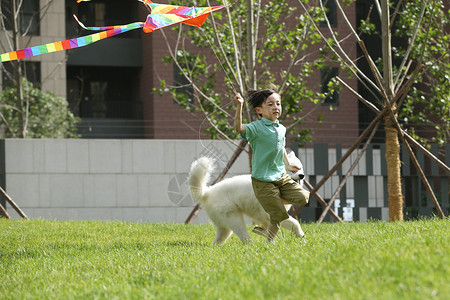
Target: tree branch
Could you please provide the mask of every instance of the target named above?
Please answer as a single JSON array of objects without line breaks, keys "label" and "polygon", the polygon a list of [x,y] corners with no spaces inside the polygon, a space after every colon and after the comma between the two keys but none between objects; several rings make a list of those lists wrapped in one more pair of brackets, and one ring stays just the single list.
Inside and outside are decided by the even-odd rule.
[{"label": "tree branch", "polygon": [[[238,82],[240,80],[238,76],[234,70],[230,61],[229,61],[222,44],[221,38],[220,40],[219,36],[219,31],[218,31],[216,22],[213,14],[211,14],[211,18],[213,29],[214,27],[215,41],[216,41],[224,59],[226,64],[230,71],[235,81]],[[203,28],[200,27],[204,33],[205,37],[209,41],[208,37],[203,29]],[[240,92],[243,93],[243,91],[241,88]],[[210,5],[209,0],[208,1],[208,5]],[[219,59],[219,63],[222,64],[220,60]],[[228,10],[227,13],[231,13]],[[211,47],[213,47],[213,44],[212,46],[210,42]],[[234,90],[234,86],[233,84],[233,88]]]},{"label": "tree branch", "polygon": [[175,63],[182,73],[183,75],[189,82],[193,87],[195,91],[199,93],[203,97],[216,107],[217,109],[221,111],[229,117],[233,117],[230,114],[217,104],[208,96],[202,92],[200,88],[194,83],[192,79],[183,69],[179,63],[171,48],[166,35],[165,34],[163,30],[161,30],[163,36],[166,42],[167,47],[172,58]]},{"label": "tree branch", "polygon": [[[402,72],[402,70],[408,59],[415,40],[417,36],[419,28],[422,22],[428,0],[425,0],[425,3],[423,4],[421,13],[418,21],[417,22],[414,33],[410,41],[408,41],[408,48],[401,63],[399,68],[395,79],[394,80],[394,86],[396,86],[400,76]],[[406,74],[407,70],[405,70]]]},{"label": "tree branch", "polygon": [[[224,138],[235,145],[235,146],[239,147],[239,144],[234,140],[230,138],[222,131],[216,126],[209,116],[210,114],[207,113],[203,107],[201,103],[202,102],[198,100],[199,105],[207,120],[212,127]],[[248,153],[248,150],[244,150],[244,151]]]},{"label": "tree branch", "polygon": [[380,112],[378,108],[373,104],[371,102],[367,100],[358,93],[353,89],[339,77],[337,75],[336,79],[345,87],[356,96],[358,100],[359,100],[363,103],[369,108],[376,113],[378,113]]},{"label": "tree branch", "polygon": [[[360,75],[371,84],[374,89],[379,93],[379,89],[373,81],[368,78],[353,62],[345,53],[340,47],[340,49],[344,54],[349,61],[351,63],[347,63],[345,59],[340,55],[328,41],[324,36],[315,23],[312,17],[309,13],[304,5],[301,0],[299,0],[300,5],[301,5],[305,12],[312,22],[313,25],[316,30],[323,40],[334,54],[335,54],[344,65],[347,66],[350,71],[358,78],[360,82],[363,82],[360,77],[359,75]],[[325,17],[327,21],[329,30],[331,31],[335,41],[336,41],[336,39],[333,32],[332,33],[331,27],[325,13]],[[370,91],[369,87],[368,90]]]}]

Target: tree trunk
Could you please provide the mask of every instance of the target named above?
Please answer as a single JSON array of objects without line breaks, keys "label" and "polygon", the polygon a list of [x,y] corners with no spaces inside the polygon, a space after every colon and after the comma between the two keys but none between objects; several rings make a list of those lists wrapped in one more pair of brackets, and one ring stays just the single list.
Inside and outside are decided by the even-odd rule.
[{"label": "tree trunk", "polygon": [[[22,138],[26,138],[27,126],[27,116],[26,111],[27,107],[24,107],[24,101],[22,85],[21,79],[22,75],[21,67],[19,61],[15,61],[11,63],[13,64],[14,80],[16,84],[17,92],[19,116],[19,126],[20,130],[19,135]],[[19,14],[17,13],[18,7],[15,0],[12,0],[11,3],[12,21],[13,49],[19,49],[19,37],[20,33],[18,23],[19,25]]]},{"label": "tree trunk", "polygon": [[254,26],[254,17],[253,0],[247,0],[247,58],[247,63],[248,83],[248,87],[252,89],[256,89],[256,71],[255,64],[256,66],[255,57],[255,38],[254,33],[255,35]]},{"label": "tree trunk", "polygon": [[381,18],[382,36],[382,50],[383,72],[383,85],[385,105],[390,108],[391,112],[385,117],[385,126],[386,160],[388,175],[389,218],[390,221],[394,221],[403,220],[403,199],[401,181],[400,145],[398,138],[398,133],[394,123],[391,117],[397,119],[397,114],[394,114],[396,104],[391,102],[394,97],[391,45],[391,34],[390,17],[389,4],[388,0],[381,0],[381,10],[382,14]]},{"label": "tree trunk", "polygon": [[403,199],[401,181],[401,172],[400,149],[400,144],[398,138],[398,133],[392,120],[388,117],[385,118],[385,137],[386,151],[385,155],[387,167],[388,183],[389,211],[389,221],[403,221]]}]

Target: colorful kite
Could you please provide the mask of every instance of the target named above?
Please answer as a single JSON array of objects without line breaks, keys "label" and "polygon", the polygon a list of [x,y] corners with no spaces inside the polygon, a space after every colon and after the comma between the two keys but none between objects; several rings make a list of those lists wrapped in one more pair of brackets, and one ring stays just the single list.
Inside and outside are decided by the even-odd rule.
[{"label": "colorful kite", "polygon": [[[146,22],[137,22],[126,25],[99,27],[86,27],[74,16],[77,22],[86,30],[104,31],[81,37],[28,48],[3,54],[0,55],[0,62],[4,62],[26,58],[43,54],[86,46],[106,38],[139,28],[143,28],[144,32],[148,33],[158,29],[178,23],[182,23],[192,26],[202,26],[210,13],[219,10],[228,6],[228,5],[215,6],[211,7],[189,7],[168,5],[153,3],[149,0],[138,0],[146,5],[150,8],[151,12],[148,16]],[[77,2],[87,1],[85,0],[79,0]]]}]

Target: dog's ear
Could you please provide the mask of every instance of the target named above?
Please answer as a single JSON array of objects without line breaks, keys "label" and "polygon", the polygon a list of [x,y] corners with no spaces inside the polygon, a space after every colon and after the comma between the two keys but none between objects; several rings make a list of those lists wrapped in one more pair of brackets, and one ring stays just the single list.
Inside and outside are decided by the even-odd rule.
[{"label": "dog's ear", "polygon": [[290,162],[293,163],[299,167],[300,167],[300,170],[293,174],[291,174],[291,178],[298,181],[300,180],[300,181],[304,179],[305,178],[304,169],[303,165],[301,161],[295,154],[295,152],[290,149],[286,148],[287,155]]},{"label": "dog's ear", "polygon": [[287,155],[290,162],[295,162],[296,166],[297,165],[303,169],[303,166],[300,160],[295,154],[295,152],[291,150]]}]

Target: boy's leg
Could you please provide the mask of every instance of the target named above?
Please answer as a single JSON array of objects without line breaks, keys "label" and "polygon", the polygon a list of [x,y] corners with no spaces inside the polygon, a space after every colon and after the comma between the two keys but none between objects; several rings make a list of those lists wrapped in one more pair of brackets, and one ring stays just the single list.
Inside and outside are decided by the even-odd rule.
[{"label": "boy's leg", "polygon": [[275,239],[279,230],[280,226],[280,224],[272,224],[272,222],[269,226],[268,230],[268,234],[267,238],[268,242],[273,242]]},{"label": "boy's leg", "polygon": [[267,229],[263,227],[257,226],[255,226],[252,230],[252,232],[257,234],[260,235],[267,237]]},{"label": "boy's leg", "polygon": [[310,192],[302,188],[298,183],[293,180],[285,173],[281,178],[274,182],[275,185],[278,186],[282,197],[286,202],[294,204],[299,204],[304,205],[308,203],[309,201]]},{"label": "boy's leg", "polygon": [[271,224],[278,224],[289,217],[287,212],[280,197],[280,193],[279,188],[270,182],[265,182],[252,178],[252,183],[254,192],[256,197],[264,209],[269,215]]},{"label": "boy's leg", "polygon": [[[289,222],[289,220],[293,217],[291,217],[287,219],[282,221],[281,224],[273,224],[270,223],[267,228],[267,229],[262,227],[256,226],[252,229],[252,232],[263,236],[267,238],[269,242],[272,242],[276,237],[278,231],[281,226],[285,222]],[[287,226],[286,228],[290,230],[293,230],[295,234],[300,237],[304,235],[297,234],[296,230],[295,230],[294,226]]]}]

